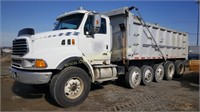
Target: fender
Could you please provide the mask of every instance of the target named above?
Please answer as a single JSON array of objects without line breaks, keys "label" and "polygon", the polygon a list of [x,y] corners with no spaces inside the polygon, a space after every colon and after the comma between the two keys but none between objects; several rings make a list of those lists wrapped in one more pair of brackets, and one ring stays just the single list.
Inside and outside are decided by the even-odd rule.
[{"label": "fender", "polygon": [[92,82],[95,82],[94,72],[92,67],[86,59],[81,57],[72,57],[68,58],[64,60],[58,65],[56,69],[61,70],[66,67],[71,66],[79,66],[81,64],[85,66],[88,70],[89,74],[91,77]]}]

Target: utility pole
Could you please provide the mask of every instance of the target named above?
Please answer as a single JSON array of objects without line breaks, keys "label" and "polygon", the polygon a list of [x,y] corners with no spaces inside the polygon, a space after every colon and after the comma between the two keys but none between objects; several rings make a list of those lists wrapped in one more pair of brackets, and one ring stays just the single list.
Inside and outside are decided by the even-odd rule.
[{"label": "utility pole", "polygon": [[197,26],[198,24],[197,29],[197,47],[199,44],[199,31],[200,33],[199,25],[200,27],[199,23],[200,19],[199,21],[200,17],[198,16],[200,16],[199,12],[200,14],[200,0],[196,0],[198,1],[196,2],[198,6],[198,15]]}]

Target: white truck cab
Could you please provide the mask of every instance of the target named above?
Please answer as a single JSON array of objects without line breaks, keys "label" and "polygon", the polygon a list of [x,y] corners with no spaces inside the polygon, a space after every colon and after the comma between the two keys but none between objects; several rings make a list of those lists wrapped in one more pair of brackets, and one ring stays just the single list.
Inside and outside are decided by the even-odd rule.
[{"label": "white truck cab", "polygon": [[[33,85],[48,84],[50,88],[50,92],[52,96],[58,104],[64,107],[73,106],[80,104],[87,98],[90,88],[91,83],[113,80],[117,79],[119,75],[125,75],[125,80],[128,87],[134,88],[141,84],[148,85],[154,80],[159,83],[164,78],[170,81],[175,73],[179,75],[183,74],[184,68],[183,62],[187,57],[187,34],[156,25],[143,22],[131,13],[131,11],[134,7],[129,8],[125,7],[120,9],[114,10],[103,14],[85,10],[81,8],[77,10],[63,14],[57,17],[57,23],[53,31],[39,33],[35,34],[34,29],[30,28],[26,28],[19,31],[18,36],[13,42],[12,62],[10,69],[11,77],[17,81],[20,82]],[[171,39],[166,39],[169,35]],[[146,33],[146,27],[149,32]],[[178,51],[178,55],[174,53]],[[174,39],[177,42],[173,42]],[[183,43],[182,45],[179,41]]]},{"label": "white truck cab", "polygon": [[[82,10],[77,10],[72,12],[61,14],[57,19],[58,22],[53,31],[45,32],[32,35],[23,34],[13,41],[13,50],[12,61],[13,61],[12,65],[14,68],[26,70],[47,70],[62,69],[63,66],[61,66],[62,62],[66,61],[66,59],[79,58],[81,59],[79,63],[83,63],[83,61],[89,65],[97,64],[110,63],[111,49],[111,31],[110,27],[110,22],[108,17],[103,15],[101,17],[101,23],[102,27],[100,28],[98,32],[94,32],[93,23],[94,13],[90,11]],[[51,72],[47,72],[48,76],[51,77]],[[26,83],[30,83],[35,80],[31,80]],[[39,81],[38,83],[47,83],[45,82]],[[41,65],[37,65],[37,63],[40,64]]]}]

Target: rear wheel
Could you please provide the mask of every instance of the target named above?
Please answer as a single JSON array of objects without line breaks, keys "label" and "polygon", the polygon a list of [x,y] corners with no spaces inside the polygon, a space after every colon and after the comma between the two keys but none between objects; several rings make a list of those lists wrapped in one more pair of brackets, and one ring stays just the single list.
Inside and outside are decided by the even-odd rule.
[{"label": "rear wheel", "polygon": [[174,74],[178,77],[181,77],[183,75],[185,68],[183,61],[179,60],[178,59],[175,63],[175,68],[176,74]]},{"label": "rear wheel", "polygon": [[64,107],[75,106],[81,103],[86,99],[88,95],[90,90],[90,86],[91,84],[90,79],[87,73],[83,70],[77,67],[70,67],[66,68],[56,77],[54,79],[51,83],[52,83],[50,87],[50,91],[55,100],[60,106]]},{"label": "rear wheel", "polygon": [[128,71],[125,76],[125,81],[128,86],[128,87],[132,88],[136,88],[139,84],[140,86],[141,80],[141,71],[138,67],[134,66],[130,66],[132,67],[129,67]]},{"label": "rear wheel", "polygon": [[161,82],[163,80],[164,74],[164,68],[162,64],[155,64],[153,68],[154,70],[154,81],[157,82]]},{"label": "rear wheel", "polygon": [[153,72],[154,74],[152,67],[145,65],[144,64],[141,68],[142,78],[142,84],[147,85],[148,85],[152,82],[153,78]]},{"label": "rear wheel", "polygon": [[164,64],[164,75],[166,80],[172,80],[175,72],[175,67],[173,63],[174,62],[168,61]]}]

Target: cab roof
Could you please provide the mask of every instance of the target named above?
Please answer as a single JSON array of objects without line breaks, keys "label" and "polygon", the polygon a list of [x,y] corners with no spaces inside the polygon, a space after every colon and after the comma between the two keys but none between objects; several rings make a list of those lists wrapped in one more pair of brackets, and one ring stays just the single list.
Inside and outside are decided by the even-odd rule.
[{"label": "cab roof", "polygon": [[90,11],[84,10],[74,10],[76,11],[66,12],[63,14],[57,17],[56,20],[58,20],[66,16],[68,16],[73,14],[82,13],[86,13]]},{"label": "cab roof", "polygon": [[[66,16],[73,15],[71,14],[84,13],[82,14],[93,12],[91,13],[96,13],[88,10],[82,9],[78,9],[80,10],[75,10],[70,12],[66,12],[63,14],[62,14],[55,19],[58,20]],[[104,13],[101,13],[101,17],[108,18],[110,18],[108,16],[103,14]]]}]

